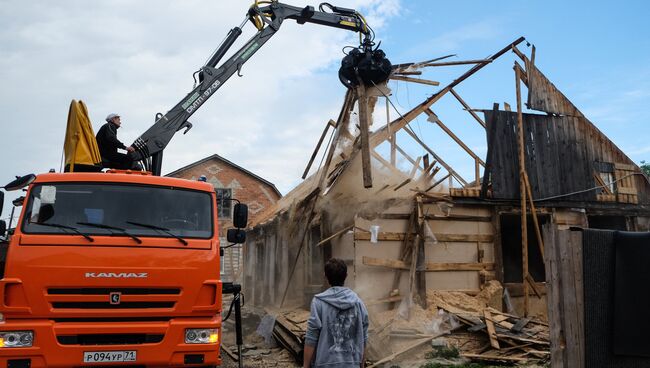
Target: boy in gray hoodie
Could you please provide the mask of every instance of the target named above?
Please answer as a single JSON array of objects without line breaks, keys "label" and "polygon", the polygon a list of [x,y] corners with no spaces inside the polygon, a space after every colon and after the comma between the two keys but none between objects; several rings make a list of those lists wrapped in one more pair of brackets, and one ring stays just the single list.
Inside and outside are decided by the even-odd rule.
[{"label": "boy in gray hoodie", "polygon": [[345,280],[347,276],[347,267],[342,259],[332,258],[325,265],[325,272],[330,288],[314,297],[311,304],[311,313],[308,323],[305,339],[304,360],[303,367],[352,368],[365,367],[365,349],[368,337],[368,314],[365,306],[355,292],[343,286]]}]

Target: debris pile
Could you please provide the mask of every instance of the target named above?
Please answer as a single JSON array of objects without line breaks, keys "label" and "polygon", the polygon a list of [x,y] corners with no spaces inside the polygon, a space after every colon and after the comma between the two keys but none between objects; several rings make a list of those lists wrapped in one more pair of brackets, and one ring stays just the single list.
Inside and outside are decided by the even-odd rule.
[{"label": "debris pile", "polygon": [[[550,343],[548,323],[536,318],[523,318],[500,311],[502,303],[503,288],[497,281],[491,281],[474,297],[463,292],[428,290],[427,295],[428,310],[404,301],[396,309],[370,314],[370,321],[367,357],[370,367],[381,367],[385,364],[398,362],[403,366],[418,366],[434,359],[450,362],[475,362],[517,364],[529,364],[542,363],[548,361]],[[298,363],[302,362],[305,334],[310,311],[298,309],[287,311],[269,313],[266,318],[273,324],[266,328],[274,343],[286,350],[286,355]],[[265,349],[251,349],[251,354],[264,355]]]}]

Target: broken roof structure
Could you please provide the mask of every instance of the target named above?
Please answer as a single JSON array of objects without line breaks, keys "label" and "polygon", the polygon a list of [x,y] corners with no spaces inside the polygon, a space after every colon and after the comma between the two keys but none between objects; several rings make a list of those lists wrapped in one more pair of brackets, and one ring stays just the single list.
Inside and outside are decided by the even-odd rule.
[{"label": "broken roof structure", "polygon": [[[348,90],[338,119],[328,121],[302,178],[307,179],[267,211],[249,232],[244,259],[244,285],[250,303],[275,308],[309,304],[312,296],[324,289],[323,262],[332,257],[344,259],[349,266],[347,285],[356,290],[370,308],[379,311],[395,308],[398,303],[417,303],[425,307],[437,303],[431,292],[446,291],[476,295],[492,280],[500,281],[506,292],[505,304],[492,307],[525,316],[537,315],[547,319],[547,288],[549,264],[559,253],[545,254],[545,232],[574,227],[645,231],[650,227],[650,182],[637,165],[580,112],[535,65],[535,46],[528,57],[519,49],[523,36],[486,59],[461,61],[436,60],[396,65],[390,79],[402,83],[424,85],[439,89],[415,107],[391,119],[392,101],[386,85]],[[476,110],[458,94],[457,87],[510,51],[514,54],[516,105],[514,112],[507,103],[501,111],[498,104]],[[474,174],[465,178],[436,151],[436,146],[408,125],[420,115],[439,128],[466,153]],[[483,158],[471,149],[437,113],[436,103],[444,96],[452,95],[478,132],[484,134],[488,152]],[[470,68],[440,89],[439,83],[422,77],[424,71],[467,64]],[[382,114],[374,109],[382,99],[386,105],[386,123],[371,132],[370,125],[377,125]],[[420,146],[424,154],[413,158],[404,147],[405,138]],[[543,113],[523,112],[522,83],[527,89],[526,107]],[[319,151],[324,151],[322,165],[311,170]],[[406,170],[400,161],[412,166]]]}]

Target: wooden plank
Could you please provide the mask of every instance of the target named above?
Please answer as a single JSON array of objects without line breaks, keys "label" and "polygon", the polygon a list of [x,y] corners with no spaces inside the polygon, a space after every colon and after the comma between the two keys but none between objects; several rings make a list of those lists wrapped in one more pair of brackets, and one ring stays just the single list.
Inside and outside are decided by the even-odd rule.
[{"label": "wooden plank", "polygon": [[458,181],[464,185],[467,185],[467,181],[461,176],[449,165],[423,142],[409,127],[404,127],[404,130],[417,142],[430,154],[451,174],[451,176],[455,177]]},{"label": "wooden plank", "polygon": [[[523,287],[522,283],[504,283],[503,286],[508,289],[509,293],[511,297],[519,297],[523,296]],[[541,295],[547,295],[547,287],[546,283],[535,282],[535,287]],[[533,295],[535,293],[531,290],[529,290],[529,295]]]},{"label": "wooden plank", "polygon": [[370,144],[374,147],[385,141],[389,136],[388,131],[396,132],[405,127],[408,123],[416,118],[425,110],[441,98],[454,87],[473,75],[484,67],[504,54],[514,46],[526,40],[524,37],[520,37],[484,61],[476,65],[460,76],[438,92],[411,110],[394,121],[373,133]]},{"label": "wooden plank", "polygon": [[637,172],[639,170],[637,166],[629,164],[619,163],[615,163],[614,165],[617,170],[621,170]]},{"label": "wooden plank", "polygon": [[[490,243],[494,241],[494,234],[433,234],[439,242],[473,242]],[[379,232],[377,238],[378,241],[403,241],[406,236],[406,233],[396,232]],[[370,233],[366,231],[357,231],[354,236],[354,240],[361,241],[370,241]],[[417,234],[411,232],[410,239],[414,238]]]},{"label": "wooden plank", "polygon": [[637,189],[633,188],[621,187],[620,186],[617,188],[617,192],[620,194],[637,195],[638,193]]},{"label": "wooden plank", "polygon": [[365,188],[372,188],[372,177],[370,157],[369,130],[370,121],[369,123],[370,116],[368,112],[368,97],[363,83],[361,83],[356,88],[360,129],[360,137],[362,161],[362,166],[363,184]]},{"label": "wooden plank", "polygon": [[[517,106],[517,122],[518,140],[520,183],[521,220],[522,254],[522,281],[525,280],[525,276],[529,274],[528,265],[528,252],[527,229],[526,200],[526,194],[525,175],[526,171],[525,164],[525,145],[522,108],[520,83],[521,75],[519,69],[515,69],[516,94]],[[528,284],[524,281],[524,317],[527,317],[529,312],[529,305]]]},{"label": "wooden plank", "polygon": [[490,343],[493,348],[500,349],[499,341],[498,340],[496,334],[496,330],[493,322],[492,319],[491,313],[486,309],[484,312],[485,322],[487,329],[490,342]]},{"label": "wooden plank", "polygon": [[461,104],[483,128],[486,128],[486,124],[463,99],[459,96],[457,92],[452,88],[451,90],[450,88],[450,92]]},{"label": "wooden plank", "polygon": [[488,59],[480,59],[478,60],[469,60],[461,61],[441,62],[429,63],[421,64],[421,66],[426,67],[450,66],[473,64],[489,63],[492,61]]},{"label": "wooden plank", "polygon": [[[424,271],[429,272],[454,271],[471,271],[494,270],[494,263],[431,263],[427,262],[424,266]],[[403,261],[395,259],[385,259],[363,256],[362,259],[362,263],[367,266],[383,267],[392,269],[405,270],[411,270],[410,262]]]},{"label": "wooden plank", "polygon": [[525,362],[529,360],[527,358],[511,356],[505,356],[485,354],[478,354],[462,353],[461,356],[467,358],[471,360],[478,360],[494,362],[494,361],[513,362]]},{"label": "wooden plank", "polygon": [[354,224],[349,226],[348,226],[338,231],[326,238],[317,243],[316,246],[320,246],[337,237],[354,228]]},{"label": "wooden plank", "polygon": [[330,120],[326,125],[321,136],[320,137],[318,142],[305,169],[302,176],[302,180],[306,178],[312,165],[314,161],[316,156],[318,153],[323,142],[330,127],[331,126],[336,126],[336,122],[332,120]]},{"label": "wooden plank", "polygon": [[319,179],[319,187],[323,192],[324,188],[325,180],[327,178],[330,165],[342,131],[346,129],[345,125],[349,120],[349,114],[354,104],[355,95],[350,88],[346,93],[343,105],[336,123],[336,129],[328,151],[327,157],[323,166],[321,175]]},{"label": "wooden plank", "polygon": [[422,79],[416,78],[407,77],[398,75],[391,75],[389,79],[394,80],[409,82],[417,83],[422,84],[434,86],[439,86],[440,82]]},{"label": "wooden plank", "polygon": [[[488,222],[492,222],[492,216],[480,216],[456,214],[451,214],[447,216],[431,214],[424,214],[425,218],[428,220],[453,221]],[[379,213],[376,218],[382,219],[401,220],[408,220],[411,214],[403,213]]]},{"label": "wooden plank", "polygon": [[[482,166],[486,166],[485,165],[484,161],[477,155],[459,138],[443,123],[442,123],[440,119],[435,119],[435,123],[440,126],[440,128],[444,131],[473,158],[479,162]],[[424,111],[429,116],[435,116],[435,114],[430,108]]]},{"label": "wooden plank", "polygon": [[416,205],[418,221],[417,220],[418,225],[417,230],[418,234],[416,247],[417,255],[415,258],[416,274],[416,282],[420,305],[423,309],[427,310],[426,281],[426,274],[424,271],[426,260],[424,241],[425,237],[425,230],[424,207],[421,195],[416,195]]},{"label": "wooden plank", "polygon": [[390,362],[398,356],[404,353],[422,345],[430,341],[434,338],[444,334],[440,334],[434,337],[428,337],[421,339],[394,353],[376,362],[368,367],[369,368],[379,367],[385,363]]},{"label": "wooden plank", "polygon": [[442,177],[442,178],[435,182],[424,191],[427,192],[428,192],[445,181],[446,179],[451,177],[451,173],[448,173],[448,174]]},{"label": "wooden plank", "polygon": [[[532,195],[532,191],[531,187],[527,173],[524,172],[524,176],[526,187],[527,192],[527,196],[531,208],[531,212],[533,220],[535,232],[538,244],[538,247],[543,260],[544,257],[544,243],[543,238],[541,234],[541,230],[537,215],[537,213],[533,199]],[[535,289],[535,293],[539,296],[539,294]]]},{"label": "wooden plank", "polygon": [[408,175],[408,177],[412,180],[416,174],[417,170],[420,169],[420,165],[419,164],[422,158],[420,155],[419,157],[417,157],[416,161],[413,165],[412,169]]},{"label": "wooden plank", "polygon": [[404,173],[397,168],[391,163],[386,160],[379,154],[373,149],[371,149],[370,152],[372,156],[373,157],[379,161],[382,165],[388,169],[394,174],[399,177],[404,177],[406,173]]}]

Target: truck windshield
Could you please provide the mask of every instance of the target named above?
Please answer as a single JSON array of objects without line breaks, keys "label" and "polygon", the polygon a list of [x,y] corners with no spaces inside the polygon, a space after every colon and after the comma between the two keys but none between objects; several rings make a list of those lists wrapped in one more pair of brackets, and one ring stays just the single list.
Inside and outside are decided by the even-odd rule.
[{"label": "truck windshield", "polygon": [[[174,237],[179,238],[210,238],[213,234],[213,218],[212,199],[209,193],[172,187],[133,185],[112,183],[50,183],[35,185],[31,190],[22,227],[23,233],[38,234],[68,234],[77,236],[81,233],[85,235],[138,236]],[[144,223],[150,226],[139,226]]]}]

